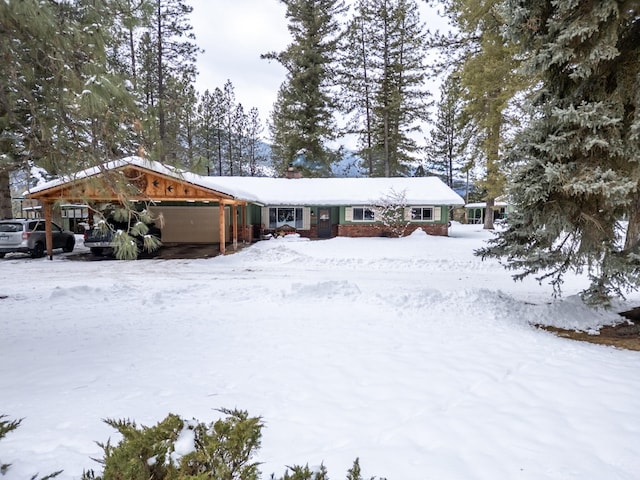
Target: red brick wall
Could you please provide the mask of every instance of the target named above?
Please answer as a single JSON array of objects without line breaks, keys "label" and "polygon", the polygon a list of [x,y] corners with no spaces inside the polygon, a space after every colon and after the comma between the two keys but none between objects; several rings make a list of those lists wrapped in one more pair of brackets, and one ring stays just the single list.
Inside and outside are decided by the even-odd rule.
[{"label": "red brick wall", "polygon": [[[351,224],[347,225],[338,225],[338,236],[351,237],[370,237],[391,236],[392,234],[384,229],[384,227],[380,225],[356,224]],[[405,237],[418,229],[422,229],[429,235],[448,236],[448,224],[409,224],[405,231]]]},{"label": "red brick wall", "polygon": [[[394,234],[387,230],[381,225],[357,224],[351,224],[347,225],[336,225],[332,226],[332,237],[338,236],[349,237],[372,237],[395,236]],[[448,236],[448,228],[447,224],[411,224],[406,227],[405,236],[409,235],[414,231],[418,229],[423,229],[428,235]],[[314,239],[318,239],[317,225],[311,225],[310,230],[297,230],[296,233],[303,237]]]}]

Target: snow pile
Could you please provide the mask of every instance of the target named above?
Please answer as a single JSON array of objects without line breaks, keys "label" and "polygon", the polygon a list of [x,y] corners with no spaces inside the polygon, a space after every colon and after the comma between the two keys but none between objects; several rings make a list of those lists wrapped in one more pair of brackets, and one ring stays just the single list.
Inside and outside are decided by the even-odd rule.
[{"label": "snow pile", "polygon": [[[448,479],[636,479],[640,468],[640,353],[565,340],[531,326],[537,322],[587,330],[619,319],[614,312],[588,310],[575,295],[587,284],[583,277],[567,278],[563,299],[552,299],[551,288],[530,279],[515,283],[496,261],[483,262],[472,254],[491,235],[478,226],[453,225],[451,238],[431,237],[419,231],[403,239],[380,238],[310,241],[290,237],[259,242],[232,255],[201,260],[73,261],[73,254],[55,255],[53,261],[8,255],[0,264],[0,327],[0,412],[24,420],[22,426],[0,442],[1,461],[13,463],[5,478],[11,480],[63,469],[62,480],[78,479],[102,452],[94,442],[118,439],[102,418],[130,418],[143,425],[153,425],[170,413],[210,423],[219,417],[218,408],[240,408],[262,417],[266,425],[259,457],[263,478],[284,473],[287,464],[326,465],[332,478],[343,478],[357,456],[366,478],[375,475],[397,480]],[[620,306],[620,310],[640,305],[637,295]],[[185,434],[182,454],[191,450],[191,439]]]}]

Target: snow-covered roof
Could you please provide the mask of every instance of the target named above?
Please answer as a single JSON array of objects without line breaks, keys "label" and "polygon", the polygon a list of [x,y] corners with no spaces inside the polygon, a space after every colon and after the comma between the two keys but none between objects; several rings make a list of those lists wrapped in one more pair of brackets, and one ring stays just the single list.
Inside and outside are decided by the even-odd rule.
[{"label": "snow-covered roof", "polygon": [[129,157],[88,169],[73,175],[39,185],[26,192],[31,194],[59,186],[65,183],[97,175],[106,170],[110,170],[129,165],[134,165],[232,196],[238,199],[265,205],[324,205],[328,206],[349,205],[366,205],[373,204],[384,198],[402,195],[405,203],[409,205],[464,205],[463,199],[439,179],[435,177],[337,178],[303,178],[293,179],[260,177],[202,176],[176,169],[157,162],[135,157]]},{"label": "snow-covered roof", "polygon": [[374,204],[384,198],[398,198],[403,195],[404,203],[411,205],[463,205],[463,199],[436,177],[351,178],[301,178],[297,179],[254,177],[204,177],[204,181],[212,188],[248,200],[265,205],[367,205]]},{"label": "snow-covered roof", "polygon": [[[486,202],[478,202],[474,203],[470,203],[465,205],[465,208],[486,208]],[[494,204],[495,207],[504,207],[508,206],[507,202],[501,201],[496,201]]]}]

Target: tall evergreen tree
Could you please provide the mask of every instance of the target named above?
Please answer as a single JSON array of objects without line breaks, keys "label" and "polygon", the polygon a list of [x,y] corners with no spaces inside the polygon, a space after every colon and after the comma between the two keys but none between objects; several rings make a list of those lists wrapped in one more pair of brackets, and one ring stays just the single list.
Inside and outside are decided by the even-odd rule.
[{"label": "tall evergreen tree", "polygon": [[356,5],[356,15],[348,25],[342,69],[342,89],[345,109],[352,115],[352,130],[359,135],[361,149],[360,153],[366,160],[370,175],[407,175],[415,168],[412,164],[419,149],[414,137],[419,130],[421,122],[427,120],[427,101],[428,93],[425,84],[427,70],[424,61],[426,54],[426,39],[417,4],[414,0],[360,0]]},{"label": "tall evergreen tree", "polygon": [[227,170],[227,174],[233,176],[234,174],[234,153],[233,149],[234,141],[234,116],[236,103],[235,90],[231,81],[228,79],[223,88],[223,94],[221,108],[221,112],[223,115],[223,119],[222,123],[223,127],[224,147],[226,152]]},{"label": "tall evergreen tree", "polygon": [[358,0],[355,6],[355,15],[348,23],[341,48],[342,55],[340,62],[340,108],[349,116],[346,130],[346,134],[354,134],[358,136],[359,152],[370,175],[374,173],[374,163],[373,112],[376,78],[371,50],[372,46],[370,32],[376,12],[370,7],[370,0]]},{"label": "tall evergreen tree", "polygon": [[240,103],[236,105],[233,114],[233,121],[232,128],[234,145],[232,149],[236,167],[236,175],[241,176],[245,174],[246,166],[246,153],[247,137],[246,139],[247,123],[248,117],[244,110],[244,106]]},{"label": "tall evergreen tree", "polygon": [[482,151],[484,155],[486,177],[481,184],[486,193],[485,229],[493,229],[493,208],[496,198],[504,193],[505,185],[505,177],[499,166],[504,150],[504,131],[506,123],[506,110],[510,101],[516,93],[524,88],[524,83],[517,71],[519,60],[515,53],[515,45],[503,36],[503,31],[508,20],[503,13],[501,0],[459,0],[454,3],[454,17],[459,28],[469,36],[477,38],[474,47],[465,55],[461,70],[461,80],[467,99],[466,113],[480,131]]},{"label": "tall evergreen tree", "polygon": [[[530,75],[540,80],[540,86],[530,100],[531,111],[530,122],[522,134],[514,151],[511,197],[517,210],[510,220],[508,229],[500,234],[481,254],[486,256],[507,257],[510,267],[518,270],[517,279],[532,274],[548,280],[559,290],[565,273],[570,270],[587,271],[592,285],[584,292],[586,300],[605,303],[612,295],[622,295],[625,288],[634,288],[640,284],[639,242],[640,238],[640,89],[640,5],[637,1],[559,2],[524,0],[510,6],[508,16],[512,19],[509,31],[524,50]],[[629,220],[625,241],[620,239],[618,222],[625,215]]]},{"label": "tall evergreen tree", "polygon": [[434,122],[427,148],[428,170],[437,175],[449,186],[453,186],[455,176],[467,170],[470,162],[466,155],[466,150],[472,133],[470,125],[464,121],[462,91],[458,74],[455,72],[446,78],[440,89],[440,99],[437,105]]},{"label": "tall evergreen tree", "polygon": [[335,100],[330,88],[338,43],[341,33],[341,29],[338,17],[346,11],[344,0],[280,0],[287,8],[288,29],[294,39],[285,51],[263,54],[262,58],[276,60],[287,69],[287,77],[279,91],[272,115],[271,124],[273,151],[278,163],[277,168],[282,172],[304,150],[307,163],[300,166],[308,176],[329,175],[332,157],[326,143],[335,138],[336,132],[333,116],[335,108]]},{"label": "tall evergreen tree", "polygon": [[[178,150],[179,144],[173,131],[168,127],[167,117],[176,117],[192,100],[187,96],[181,96],[181,92],[190,91],[184,85],[194,83],[196,74],[195,61],[199,50],[194,41],[195,37],[192,31],[192,27],[188,21],[188,15],[194,10],[183,0],[148,0],[151,7],[151,12],[148,18],[148,24],[143,26],[138,45],[139,70],[136,77],[147,117],[147,140],[153,155],[162,161],[170,160],[180,162],[186,159]],[[174,110],[169,112],[170,103]]]},{"label": "tall evergreen tree", "polygon": [[475,133],[474,141],[478,143],[481,155],[475,161],[484,167],[485,175],[480,185],[485,192],[486,210],[484,228],[493,229],[493,208],[496,197],[504,193],[505,177],[499,165],[505,150],[505,134],[508,124],[506,114],[516,93],[524,90],[532,79],[520,76],[518,67],[521,58],[515,55],[516,46],[503,35],[508,19],[502,0],[449,0],[438,2],[426,0],[433,5],[443,3],[445,12],[455,30],[445,35],[438,32],[431,35],[430,46],[438,49],[441,57],[434,62],[434,67],[438,70],[453,68],[459,72],[466,107],[464,114]]},{"label": "tall evergreen tree", "polygon": [[110,67],[121,73],[131,80],[135,89],[137,89],[137,80],[139,68],[138,49],[138,44],[144,27],[150,23],[150,17],[154,7],[149,0],[111,0],[110,4],[115,18],[110,34],[111,38],[108,47],[108,60]]},{"label": "tall evergreen tree", "polygon": [[136,115],[135,105],[122,79],[112,74],[106,69],[105,38],[112,20],[111,12],[106,2],[97,0],[79,0],[73,4],[33,0],[0,2],[0,53],[2,60],[0,67],[1,88],[0,95],[0,217],[11,216],[9,185],[9,173],[36,164],[55,174],[69,173],[119,155],[130,145],[135,133],[132,129]]},{"label": "tall evergreen tree", "polygon": [[196,143],[196,156],[200,159],[206,173],[210,175],[216,164],[217,138],[217,119],[215,111],[216,106],[214,102],[214,98],[209,90],[205,90],[200,99],[197,109]]},{"label": "tall evergreen tree", "polygon": [[258,167],[258,163],[264,160],[265,155],[261,151],[261,136],[263,131],[263,127],[259,115],[258,109],[254,107],[250,110],[247,121],[246,129],[247,151],[248,169],[247,174],[250,176],[258,176],[259,172]]}]

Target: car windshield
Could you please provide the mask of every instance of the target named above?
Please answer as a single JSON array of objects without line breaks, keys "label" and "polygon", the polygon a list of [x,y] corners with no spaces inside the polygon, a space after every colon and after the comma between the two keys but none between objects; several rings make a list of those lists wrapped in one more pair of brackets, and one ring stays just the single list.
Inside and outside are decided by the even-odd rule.
[{"label": "car windshield", "polygon": [[12,233],[21,232],[22,230],[22,224],[20,223],[0,223],[0,232],[8,232]]}]

